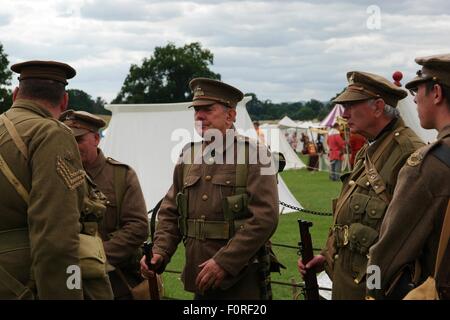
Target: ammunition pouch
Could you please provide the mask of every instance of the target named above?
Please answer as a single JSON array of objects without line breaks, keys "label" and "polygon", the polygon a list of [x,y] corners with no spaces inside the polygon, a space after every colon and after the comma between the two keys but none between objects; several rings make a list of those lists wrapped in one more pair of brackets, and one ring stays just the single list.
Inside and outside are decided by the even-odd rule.
[{"label": "ammunition pouch", "polygon": [[354,223],[349,226],[348,233],[349,240],[348,241],[350,251],[356,252],[362,255],[366,256],[369,252],[369,248],[374,244],[378,237],[378,232],[374,229],[368,226],[364,225],[360,223]]},{"label": "ammunition pouch", "polygon": [[251,215],[248,210],[247,205],[248,207],[248,195],[245,193],[235,195],[226,197],[227,198],[222,199],[222,207],[225,220],[228,224],[229,228],[229,239],[233,236],[236,231],[235,225],[234,221],[249,218]]}]

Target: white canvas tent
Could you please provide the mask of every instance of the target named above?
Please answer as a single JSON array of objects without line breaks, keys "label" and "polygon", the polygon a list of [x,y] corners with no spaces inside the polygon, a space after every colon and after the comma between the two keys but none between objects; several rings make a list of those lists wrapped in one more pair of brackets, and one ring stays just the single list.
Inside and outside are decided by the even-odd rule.
[{"label": "white canvas tent", "polygon": [[408,96],[404,99],[399,101],[398,106],[397,106],[404,121],[406,125],[412,129],[425,143],[430,143],[435,141],[438,133],[437,130],[433,129],[429,130],[425,129],[420,126],[420,122],[417,111],[417,105],[415,104],[412,96],[408,94]]},{"label": "white canvas tent", "polygon": [[287,116],[286,116],[282,118],[278,123],[279,128],[283,129],[288,128],[297,128],[297,124],[290,118]]},{"label": "white canvas tent", "polygon": [[[138,104],[106,105],[106,108],[112,111],[112,117],[106,135],[102,140],[100,146],[106,155],[130,165],[135,169],[139,178],[148,209],[153,208],[156,204],[166,193],[171,186],[174,166],[184,145],[191,141],[199,141],[200,137],[195,133],[193,116],[193,110],[188,108],[190,102],[185,103],[163,104]],[[236,127],[240,133],[256,139],[256,133],[245,106],[252,97],[246,97],[238,105]],[[300,207],[299,203],[288,189],[280,176],[278,188],[280,201]],[[280,205],[280,212],[286,213],[293,211],[289,209],[282,210]]]},{"label": "white canvas tent", "polygon": [[285,157],[286,161],[286,166],[284,170],[297,169],[305,168],[305,164],[301,160],[293,149],[289,144],[285,136],[282,131],[278,127],[278,125],[261,125],[260,128],[263,132],[265,137],[265,141],[272,151],[282,152]]}]

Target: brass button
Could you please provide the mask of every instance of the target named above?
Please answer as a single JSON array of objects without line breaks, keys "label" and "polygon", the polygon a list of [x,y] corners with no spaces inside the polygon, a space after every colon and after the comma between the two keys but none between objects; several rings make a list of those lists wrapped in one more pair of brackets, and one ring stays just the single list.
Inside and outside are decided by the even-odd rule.
[{"label": "brass button", "polygon": [[203,202],[204,201],[208,200],[208,197],[205,193],[202,197]]},{"label": "brass button", "polygon": [[189,183],[185,182],[184,185],[187,185]]},{"label": "brass button", "polygon": [[363,243],[366,242],[366,238],[363,237],[362,240]]},{"label": "brass button", "polygon": [[334,257],[335,260],[337,260],[339,256],[338,254],[335,254]]},{"label": "brass button", "polygon": [[358,210],[360,206],[359,205],[355,205],[354,208],[356,210]]},{"label": "brass button", "polygon": [[356,183],[355,182],[354,180],[350,180],[349,183],[350,186],[352,186]]},{"label": "brass button", "polygon": [[209,175],[207,175],[205,178],[206,181],[209,181],[213,178]]},{"label": "brass button", "polygon": [[370,186],[370,182],[366,182],[366,186]]},{"label": "brass button", "polygon": [[401,134],[398,132],[397,132],[393,135],[398,136]]},{"label": "brass button", "polygon": [[375,184],[374,189],[378,189],[378,187],[380,186],[376,185]]},{"label": "brass button", "polygon": [[376,210],[371,210],[371,214],[374,215],[376,212]]},{"label": "brass button", "polygon": [[214,163],[214,158],[210,157],[212,158],[209,158],[208,160],[210,164]]},{"label": "brass button", "polygon": [[238,208],[239,207],[237,203],[236,205],[235,203],[234,208]]},{"label": "brass button", "polygon": [[230,184],[231,182],[232,181],[228,180],[227,179],[226,184]]}]

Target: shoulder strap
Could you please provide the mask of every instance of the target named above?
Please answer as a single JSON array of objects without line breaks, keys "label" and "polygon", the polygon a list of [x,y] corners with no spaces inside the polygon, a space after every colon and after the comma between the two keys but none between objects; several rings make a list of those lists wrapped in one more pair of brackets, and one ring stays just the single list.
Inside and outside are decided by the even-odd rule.
[{"label": "shoulder strap", "polygon": [[1,114],[0,116],[2,119],[8,132],[10,135],[13,141],[26,160],[28,160],[28,149],[24,142],[17,131],[13,123],[7,118],[5,114]]},{"label": "shoulder strap", "polygon": [[235,193],[236,195],[240,194],[244,194],[246,192],[247,182],[248,173],[249,157],[249,147],[248,143],[245,143],[245,164],[237,164],[236,167],[236,186]]},{"label": "shoulder strap", "polygon": [[450,168],[450,146],[449,146],[446,144],[442,143],[437,147],[433,149],[430,153],[445,164]]},{"label": "shoulder strap", "polygon": [[[22,184],[17,178],[12,171],[0,153],[0,170],[11,184],[24,201],[28,204],[29,202],[29,193]],[[0,117],[3,121],[8,132],[11,136],[14,142],[23,155],[27,160],[27,149],[24,143],[11,121],[7,118],[5,114],[1,114]]]},{"label": "shoulder strap", "polygon": [[120,228],[120,217],[122,204],[126,189],[126,182],[127,168],[123,166],[119,165],[114,165],[114,183],[116,202],[116,226],[115,230],[119,230]]},{"label": "shoulder strap", "polygon": [[28,204],[29,202],[29,194],[27,191],[11,170],[4,159],[0,153],[0,171],[2,171],[4,175],[24,201]]},{"label": "shoulder strap", "polygon": [[450,237],[450,199],[447,206],[447,208],[446,213],[444,217],[442,230],[441,232],[440,239],[438,247],[436,262],[435,267],[435,271],[434,276],[436,277],[437,270],[438,270],[440,265],[446,249],[449,250],[449,248],[446,248],[448,244]]}]

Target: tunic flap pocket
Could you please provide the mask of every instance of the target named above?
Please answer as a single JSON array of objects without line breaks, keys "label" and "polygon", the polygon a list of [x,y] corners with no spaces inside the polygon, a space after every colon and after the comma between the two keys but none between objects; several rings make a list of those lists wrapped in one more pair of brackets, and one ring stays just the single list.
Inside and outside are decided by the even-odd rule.
[{"label": "tunic flap pocket", "polygon": [[370,196],[364,194],[356,193],[350,197],[349,205],[351,210],[355,213],[360,214],[364,213],[368,202],[370,200]]},{"label": "tunic flap pocket", "polygon": [[229,186],[235,186],[235,175],[230,175],[217,174],[219,175],[214,175],[212,178],[212,183],[216,185]]},{"label": "tunic flap pocket", "polygon": [[192,176],[187,176],[184,181],[183,183],[184,183],[183,187],[188,187],[192,186],[197,183],[197,182],[200,178],[200,176],[194,176],[190,175]]},{"label": "tunic flap pocket", "polygon": [[367,205],[366,211],[368,216],[373,219],[378,219],[382,218],[386,210],[387,205],[386,202],[381,199],[372,197],[369,201]]}]

